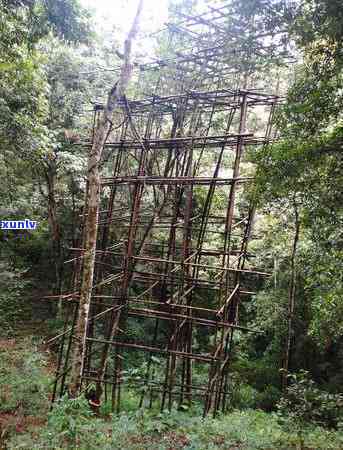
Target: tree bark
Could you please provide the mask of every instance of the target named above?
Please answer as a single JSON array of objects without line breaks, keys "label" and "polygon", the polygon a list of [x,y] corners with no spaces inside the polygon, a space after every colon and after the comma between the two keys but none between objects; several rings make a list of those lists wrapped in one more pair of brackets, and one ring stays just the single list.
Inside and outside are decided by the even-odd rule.
[{"label": "tree bark", "polygon": [[296,203],[294,202],[295,229],[292,248],[291,259],[291,276],[289,290],[288,315],[287,333],[285,351],[282,370],[282,391],[286,390],[288,383],[288,376],[289,370],[291,349],[292,345],[293,323],[295,304],[296,282],[296,270],[295,265],[298,242],[299,241],[300,225],[298,209]]},{"label": "tree bark", "polygon": [[88,185],[88,197],[87,201],[88,207],[85,226],[85,233],[83,267],[81,279],[80,298],[78,316],[75,328],[74,337],[74,344],[72,360],[71,375],[69,391],[72,396],[78,395],[80,391],[86,348],[86,343],[89,312],[93,283],[97,234],[101,183],[99,167],[101,160],[103,149],[111,129],[113,113],[119,101],[123,98],[132,73],[131,55],[132,43],[137,34],[140,17],[143,6],[143,0],[139,0],[137,11],[132,26],[124,43],[124,59],[120,74],[119,79],[108,94],[107,102],[94,134],[93,144],[88,159],[88,173],[87,177]]}]

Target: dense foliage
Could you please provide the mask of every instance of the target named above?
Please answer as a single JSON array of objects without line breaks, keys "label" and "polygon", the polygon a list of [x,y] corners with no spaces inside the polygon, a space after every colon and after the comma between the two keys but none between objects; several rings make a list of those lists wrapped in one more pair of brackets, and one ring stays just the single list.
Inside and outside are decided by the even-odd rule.
[{"label": "dense foliage", "polygon": [[[319,380],[338,385],[341,381],[341,352],[343,325],[342,292],[343,282],[339,267],[342,262],[342,196],[343,190],[342,167],[342,69],[342,29],[338,22],[343,13],[342,5],[338,2],[320,1],[306,1],[297,10],[288,25],[291,33],[303,52],[303,63],[296,66],[294,82],[289,88],[286,101],[277,118],[280,134],[279,142],[257,153],[258,169],[255,194],[266,212],[272,215],[292,240],[296,210],[300,232],[296,265],[297,288],[296,303],[296,313],[293,323],[293,367],[310,369],[312,374]],[[304,351],[313,353],[312,363],[304,364],[306,358]],[[278,239],[269,244],[273,254],[279,246]],[[298,347],[303,345],[303,351]]]}]

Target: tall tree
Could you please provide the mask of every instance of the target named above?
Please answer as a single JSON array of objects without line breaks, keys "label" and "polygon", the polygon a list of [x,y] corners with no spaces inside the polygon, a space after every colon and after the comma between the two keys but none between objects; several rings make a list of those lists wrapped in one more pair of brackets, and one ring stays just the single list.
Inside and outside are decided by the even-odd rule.
[{"label": "tall tree", "polygon": [[298,246],[299,237],[300,229],[300,223],[298,209],[297,205],[295,200],[293,201],[294,223],[294,234],[291,254],[290,261],[291,261],[289,290],[288,299],[287,330],[285,347],[284,351],[282,379],[282,388],[284,391],[287,387],[288,381],[288,375],[290,362],[290,358],[293,335],[293,320],[295,311],[296,293],[296,257]]},{"label": "tall tree", "polygon": [[101,181],[100,178],[100,164],[105,143],[111,130],[112,120],[113,113],[119,102],[124,96],[131,77],[132,70],[131,55],[133,42],[137,35],[140,18],[143,7],[143,0],[139,0],[136,14],[130,30],[124,43],[123,63],[118,80],[113,86],[108,94],[107,101],[98,124],[95,130],[92,147],[89,155],[87,179],[88,184],[87,201],[87,213],[85,225],[85,235],[83,247],[83,268],[82,272],[78,316],[75,328],[70,388],[70,393],[74,396],[78,394],[80,389],[86,349],[86,343],[89,311],[93,285],[94,268],[96,251],[96,240],[97,236]]}]

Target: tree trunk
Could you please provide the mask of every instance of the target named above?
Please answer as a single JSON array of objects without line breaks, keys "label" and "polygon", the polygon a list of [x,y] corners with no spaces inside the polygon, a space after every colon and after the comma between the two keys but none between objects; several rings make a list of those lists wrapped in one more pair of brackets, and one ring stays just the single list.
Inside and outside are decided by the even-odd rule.
[{"label": "tree trunk", "polygon": [[108,95],[107,103],[94,133],[94,138],[88,161],[88,173],[87,177],[88,185],[88,194],[87,203],[88,207],[85,226],[85,241],[83,245],[84,250],[83,259],[83,270],[81,278],[80,299],[78,315],[74,335],[74,344],[72,360],[70,391],[70,395],[77,396],[80,390],[85,357],[88,320],[93,283],[99,210],[101,181],[99,170],[99,166],[101,159],[104,146],[111,129],[113,112],[119,101],[124,95],[131,76],[132,69],[131,60],[131,53],[132,43],[137,34],[139,21],[143,5],[143,0],[140,0],[138,6],[136,14],[130,31],[124,43],[124,59],[118,82],[113,87]]},{"label": "tree trunk", "polygon": [[295,264],[298,241],[299,241],[300,224],[298,211],[296,203],[294,203],[295,229],[292,248],[291,259],[291,276],[289,289],[288,318],[287,333],[285,351],[283,363],[282,380],[282,390],[285,391],[287,387],[288,383],[288,377],[290,358],[291,349],[292,343],[293,325],[293,321],[295,305],[296,279],[296,271]]},{"label": "tree trunk", "polygon": [[[59,295],[61,294],[62,286],[63,258],[61,236],[61,231],[57,216],[57,209],[55,188],[56,180],[56,165],[55,161],[52,161],[45,170],[45,175],[47,186],[48,216],[48,220],[52,238],[53,252],[53,257],[55,269],[55,279],[54,294]],[[58,307],[58,312],[60,312],[60,301]]]}]

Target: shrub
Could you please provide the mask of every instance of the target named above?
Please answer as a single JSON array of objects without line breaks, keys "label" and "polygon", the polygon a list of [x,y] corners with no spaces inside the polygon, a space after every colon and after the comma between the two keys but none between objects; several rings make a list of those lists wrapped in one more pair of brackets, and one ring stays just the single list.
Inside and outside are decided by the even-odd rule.
[{"label": "shrub", "polygon": [[56,402],[53,409],[48,415],[48,422],[37,434],[37,430],[33,430],[29,433],[13,437],[8,444],[8,449],[30,449],[34,450],[43,449],[75,449],[90,450],[98,448],[104,449],[109,440],[108,432],[109,428],[105,422],[98,419],[94,418],[87,401],[83,395],[75,399],[70,399],[65,397]]},{"label": "shrub", "polygon": [[326,426],[330,428],[337,428],[343,421],[343,395],[339,394],[332,394],[319,389],[315,383],[309,378],[309,374],[305,370],[298,373],[289,375],[290,385],[287,389],[286,395],[281,399],[278,405],[279,416],[292,422],[301,424],[310,423]]}]

